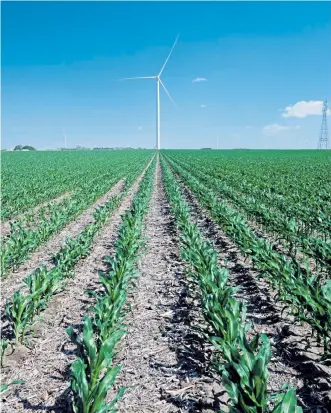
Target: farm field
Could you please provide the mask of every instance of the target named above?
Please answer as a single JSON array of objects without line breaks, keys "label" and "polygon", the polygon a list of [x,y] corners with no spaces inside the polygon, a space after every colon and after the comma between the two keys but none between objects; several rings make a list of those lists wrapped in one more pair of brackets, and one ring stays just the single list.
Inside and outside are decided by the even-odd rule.
[{"label": "farm field", "polygon": [[198,150],[114,150],[2,153],[1,264],[1,390],[2,412],[166,412],[197,412],[268,413],[331,412],[331,156],[328,151]]}]

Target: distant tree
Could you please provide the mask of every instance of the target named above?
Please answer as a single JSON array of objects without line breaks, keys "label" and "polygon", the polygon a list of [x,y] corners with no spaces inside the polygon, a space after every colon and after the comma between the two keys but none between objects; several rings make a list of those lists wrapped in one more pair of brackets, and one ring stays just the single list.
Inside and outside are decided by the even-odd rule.
[{"label": "distant tree", "polygon": [[14,151],[20,151],[25,150],[34,151],[37,150],[33,147],[29,145],[23,145],[25,146],[20,145],[16,145],[14,149]]}]

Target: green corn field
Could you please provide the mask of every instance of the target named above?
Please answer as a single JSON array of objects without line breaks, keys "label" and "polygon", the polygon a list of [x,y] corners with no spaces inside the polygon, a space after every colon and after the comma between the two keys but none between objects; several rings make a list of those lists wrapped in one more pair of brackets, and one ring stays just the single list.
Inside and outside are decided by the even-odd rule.
[{"label": "green corn field", "polygon": [[197,150],[148,150],[6,152],[2,154],[1,223],[1,412],[64,412],[87,413],[120,412],[197,412],[268,413],[331,412],[331,159],[329,151]]}]

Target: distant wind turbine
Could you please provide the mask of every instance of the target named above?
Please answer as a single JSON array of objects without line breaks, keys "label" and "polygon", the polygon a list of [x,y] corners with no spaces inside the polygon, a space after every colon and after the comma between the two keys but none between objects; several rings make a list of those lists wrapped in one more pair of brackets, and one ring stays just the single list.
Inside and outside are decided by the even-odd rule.
[{"label": "distant wind turbine", "polygon": [[171,55],[179,37],[179,35],[177,35],[177,37],[171,49],[169,54],[162,67],[159,73],[155,76],[151,76],[137,77],[120,79],[120,80],[124,80],[147,79],[156,79],[157,94],[156,117],[156,146],[159,151],[161,146],[160,127],[160,84],[161,84],[168,96],[175,106],[177,106],[170,94],[163,83],[161,79],[161,75]]},{"label": "distant wind turbine", "polygon": [[61,128],[62,129],[62,133],[64,140],[64,147],[66,150],[67,146],[67,137],[63,129]]}]

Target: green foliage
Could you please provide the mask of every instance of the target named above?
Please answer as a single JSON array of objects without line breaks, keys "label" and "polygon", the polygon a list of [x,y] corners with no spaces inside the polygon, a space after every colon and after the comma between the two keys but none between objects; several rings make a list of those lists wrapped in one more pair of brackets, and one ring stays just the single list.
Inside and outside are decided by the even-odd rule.
[{"label": "green foliage", "polygon": [[11,382],[6,384],[1,384],[0,387],[0,393],[4,392],[5,391],[9,388],[9,386],[20,384],[24,384],[24,381],[22,380],[15,380]]},{"label": "green foliage", "polygon": [[[19,291],[15,293],[11,302],[7,300],[6,305],[6,314],[11,326],[17,342],[24,339],[26,328],[33,322],[34,316],[46,308],[49,300],[56,292],[63,288],[64,280],[71,275],[71,271],[79,260],[89,254],[89,249],[96,235],[107,221],[110,217],[110,212],[117,208],[121,199],[122,199],[130,188],[126,184],[126,189],[118,196],[111,197],[104,205],[97,207],[93,215],[94,221],[87,225],[81,233],[75,238],[66,240],[66,244],[53,258],[54,267],[48,270],[45,266],[37,269],[30,275],[25,278],[26,289],[26,293]],[[131,228],[138,234],[141,228],[133,225],[133,214],[138,213],[142,214],[141,205],[146,205],[142,203],[136,203],[133,207],[132,212],[128,212],[123,219],[127,221],[127,228]],[[123,241],[126,248],[132,248],[135,252],[140,245],[133,237],[122,229],[124,237],[133,239],[134,244],[132,246],[127,240]],[[124,255],[119,253],[117,259],[121,264],[121,271],[131,269],[133,264],[128,260],[123,260]],[[133,261],[133,254],[131,254],[131,260]]]},{"label": "green foliage", "polygon": [[[104,290],[102,294],[97,294],[93,291],[86,292],[95,297],[97,303],[89,310],[93,313],[93,317],[85,317],[82,335],[77,335],[71,327],[67,331],[72,341],[77,346],[77,360],[72,364],[70,385],[73,396],[73,412],[86,413],[115,412],[114,407],[118,399],[123,396],[125,389],[120,388],[110,404],[105,404],[105,400],[108,390],[112,389],[117,375],[121,366],[113,366],[113,357],[115,353],[117,344],[125,333],[123,320],[127,310],[126,303],[127,294],[134,285],[133,281],[137,276],[137,261],[139,257],[139,251],[142,246],[142,231],[143,219],[147,212],[152,189],[155,165],[155,159],[145,173],[131,207],[123,216],[121,225],[115,247],[114,257],[105,257],[109,264],[109,269],[106,273],[99,272],[100,280]],[[97,217],[101,216],[98,210]]]},{"label": "green foliage", "polygon": [[[229,178],[230,186],[223,174],[220,180],[216,161],[212,168],[207,155],[197,169],[198,156],[182,156],[175,159],[175,163],[191,174],[219,197],[226,200],[239,209],[240,213],[249,219],[253,219],[271,234],[275,234],[278,240],[282,240],[289,250],[290,254],[294,257],[299,250],[316,260],[317,264],[327,269],[331,274],[331,241],[330,234],[331,228],[330,215],[324,215],[323,220],[320,212],[316,213],[316,220],[312,221],[311,213],[315,214],[314,208],[321,208],[311,202],[311,211],[304,206],[306,213],[302,212],[300,216],[294,217],[294,211],[302,206],[297,199],[289,209],[284,208],[284,203],[289,201],[292,191],[287,194],[283,183],[278,190],[283,194],[275,196],[275,188],[271,191],[268,187],[257,190],[259,184],[256,179],[264,179],[260,174],[260,169],[255,166],[250,173],[256,180],[246,188],[241,174],[234,180],[233,175],[238,171],[238,162],[230,168],[228,164],[224,165],[231,173]],[[317,203],[323,205],[322,210],[331,210],[331,205],[325,200],[320,199]],[[316,237],[317,227],[323,225],[323,230],[320,237]],[[248,164],[241,157],[239,165]],[[300,186],[297,191],[304,191]],[[276,205],[280,198],[282,203]]]},{"label": "green foliage", "polygon": [[137,169],[141,170],[148,162],[153,154],[152,150],[134,151],[33,151],[24,153],[18,152],[7,152],[2,154],[1,170],[2,180],[2,200],[1,219],[10,219],[19,213],[23,213],[41,203],[55,198],[66,192],[77,192],[83,191],[90,200],[89,193],[92,192],[94,199],[98,198],[118,180],[125,176],[129,177],[131,173]]},{"label": "green foliage", "polygon": [[[72,182],[77,184],[72,193],[57,203],[50,203],[42,208],[38,216],[34,217],[33,225],[31,227],[31,216],[27,214],[17,222],[11,222],[11,235],[1,244],[1,276],[5,275],[29,257],[30,253],[73,220],[89,206],[121,179],[125,178],[126,182],[125,188],[129,187],[148,160],[149,151],[141,151],[137,152],[118,152],[118,155],[108,155],[114,160],[110,164],[102,153],[96,153],[91,160],[91,164],[84,164],[86,169],[76,176],[69,179],[70,174],[76,175],[72,167],[68,167],[63,177],[63,185],[50,186],[52,180],[61,177],[61,173],[54,168],[48,183],[45,196],[49,194],[59,195],[60,187],[64,191],[70,190]],[[38,181],[27,183],[24,188],[24,193],[20,195],[20,185],[15,190],[15,194],[12,194],[15,202],[15,211],[26,208],[38,199],[45,184],[47,175],[47,168],[40,176]],[[10,177],[3,173],[2,213],[7,214],[8,208],[9,195],[7,191],[8,183],[5,179]],[[99,220],[105,219],[108,210],[102,211],[102,208],[94,212],[103,216]],[[104,163],[97,168],[92,161],[101,159]],[[29,168],[21,173],[27,176],[29,175]],[[9,178],[15,180],[15,174]],[[18,203],[24,203],[20,209]],[[41,160],[45,153],[40,153]],[[62,163],[64,159],[58,158]],[[90,171],[91,165],[95,167]]]},{"label": "green foliage", "polygon": [[284,303],[284,308],[289,309],[298,320],[308,322],[316,334],[318,339],[322,341],[324,350],[322,361],[326,363],[330,363],[331,349],[331,304],[328,283],[324,285],[318,277],[311,275],[308,266],[304,275],[298,261],[295,257],[288,257],[277,252],[268,240],[258,237],[248,224],[246,219],[236,210],[229,206],[225,201],[221,200],[216,196],[215,191],[189,171],[170,159],[169,163],[193,192],[203,207],[210,211],[212,217],[232,239],[238,246],[242,253],[251,259],[255,267],[259,271],[261,276],[266,278],[277,292],[276,298]]},{"label": "green foliage", "polygon": [[230,412],[235,413],[246,413],[287,412],[289,405],[295,411],[300,412],[300,408],[298,408],[294,388],[284,395],[283,393],[274,396],[277,400],[277,407],[271,411],[268,393],[268,379],[269,375],[267,367],[271,357],[270,344],[265,334],[257,335],[249,341],[247,337],[247,331],[250,327],[246,322],[246,308],[242,303],[235,300],[234,296],[236,289],[228,285],[228,271],[224,268],[218,268],[216,252],[210,243],[205,241],[196,224],[191,222],[190,213],[179,186],[163,158],[161,163],[166,191],[179,231],[182,258],[188,265],[188,281],[195,293],[200,299],[203,315],[208,327],[201,329],[206,338],[213,344],[215,350],[213,364],[215,371],[223,382],[231,401]]},{"label": "green foliage", "polygon": [[6,316],[13,326],[14,333],[17,343],[20,338],[24,341],[25,331],[28,324],[32,319],[34,314],[34,305],[33,296],[30,294],[24,294],[20,291],[16,291],[13,296],[12,303],[7,300],[5,306]]},{"label": "green foliage", "polygon": [[[105,406],[104,401],[108,390],[112,388],[120,368],[118,367],[111,367],[116,345],[123,335],[125,331],[119,330],[114,332],[98,346],[95,340],[91,319],[87,316],[84,321],[83,332],[82,338],[75,334],[72,328],[67,329],[68,334],[77,347],[77,354],[79,358],[72,364],[72,374],[71,387],[74,395],[73,406],[74,412],[95,413],[113,411],[112,408],[118,399],[124,394],[124,389],[120,389],[116,398],[109,404]],[[101,373],[106,369],[105,376]]]},{"label": "green foliage", "polygon": [[9,342],[7,341],[9,340],[1,339],[0,340],[0,366],[2,369],[3,365],[3,360],[5,352],[8,347]]}]

